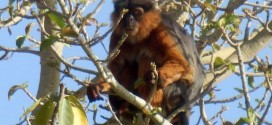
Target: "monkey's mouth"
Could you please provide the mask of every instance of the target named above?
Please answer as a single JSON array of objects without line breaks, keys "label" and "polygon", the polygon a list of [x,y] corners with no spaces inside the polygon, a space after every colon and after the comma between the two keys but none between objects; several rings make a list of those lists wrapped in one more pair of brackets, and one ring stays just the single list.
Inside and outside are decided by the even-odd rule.
[{"label": "monkey's mouth", "polygon": [[126,28],[126,32],[133,32],[134,29],[132,28]]}]

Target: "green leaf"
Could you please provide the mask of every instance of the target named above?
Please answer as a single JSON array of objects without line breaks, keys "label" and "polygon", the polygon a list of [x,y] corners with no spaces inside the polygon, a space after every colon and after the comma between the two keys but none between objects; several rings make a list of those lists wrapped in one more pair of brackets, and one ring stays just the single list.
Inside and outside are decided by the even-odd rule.
[{"label": "green leaf", "polygon": [[13,11],[14,7],[15,6],[11,5],[9,7],[9,14],[12,19],[13,17]]},{"label": "green leaf", "polygon": [[211,31],[213,29],[219,28],[218,23],[216,22],[211,22],[209,23],[205,26],[203,28],[201,32],[203,33],[201,34],[207,34],[207,32]]},{"label": "green leaf", "polygon": [[239,17],[237,15],[231,14],[225,14],[227,15],[222,15],[219,20],[218,23],[218,24],[220,27],[224,27],[230,24],[234,24],[232,25],[236,27],[239,26],[240,22],[241,22]]},{"label": "green leaf", "polygon": [[134,89],[136,89],[141,86],[146,84],[144,79],[143,78],[139,78],[134,84]]},{"label": "green leaf", "polygon": [[93,106],[93,110],[96,111],[98,110],[97,105],[95,103]]},{"label": "green leaf", "polygon": [[28,108],[23,114],[20,118],[21,119],[25,117],[25,116],[31,112],[40,104],[41,100],[43,100],[43,98],[41,98],[39,99]]},{"label": "green leaf", "polygon": [[69,27],[66,27],[62,29],[61,34],[63,36],[74,37],[78,37],[78,34],[73,30]]},{"label": "green leaf", "polygon": [[255,81],[253,76],[248,76],[248,83],[251,88],[254,88],[255,86]]},{"label": "green leaf", "polygon": [[73,125],[88,125],[87,115],[86,114],[84,109],[81,104],[76,97],[75,97],[71,95],[67,97],[67,99],[70,103],[71,104],[74,116],[74,121]]},{"label": "green leaf", "polygon": [[234,125],[232,122],[228,121],[223,121],[223,125]]},{"label": "green leaf", "polygon": [[30,23],[26,26],[25,30],[26,36],[29,36],[30,31],[34,25],[33,21],[32,23]]},{"label": "green leaf", "polygon": [[57,41],[58,41],[59,38],[55,36],[49,36],[48,38],[44,39],[41,43],[40,47],[40,51],[44,50],[51,46],[52,45]]},{"label": "green leaf", "polygon": [[86,112],[85,111],[78,99],[74,96],[71,95],[67,97],[67,101],[68,99],[71,104],[71,106],[76,107],[78,107],[82,112]]},{"label": "green leaf", "polygon": [[9,0],[9,6],[11,6],[15,1],[16,0]]},{"label": "green leaf", "polygon": [[72,108],[72,107],[67,99],[63,98],[61,98],[61,100],[59,102],[58,112],[59,114],[59,125],[69,125],[74,122],[74,114]]},{"label": "green leaf", "polygon": [[23,6],[31,6],[32,3],[29,1],[24,1],[23,4]]},{"label": "green leaf", "polygon": [[249,124],[250,122],[251,121],[247,118],[241,117],[243,118],[241,118],[234,124],[236,125],[240,125]]},{"label": "green leaf", "polygon": [[10,100],[12,96],[16,91],[20,89],[25,88],[28,86],[27,83],[22,83],[24,84],[16,85],[13,86],[9,89],[8,94],[8,99]]},{"label": "green leaf", "polygon": [[218,50],[220,50],[220,46],[218,44],[214,43],[212,45],[213,49]]},{"label": "green leaf", "polygon": [[258,120],[254,112],[254,109],[250,108],[248,109],[249,119],[249,120],[255,123],[257,123]]},{"label": "green leaf", "polygon": [[91,18],[87,17],[85,18],[83,23],[86,25],[91,25],[92,24],[96,26],[98,26],[98,22],[95,18]]},{"label": "green leaf", "polygon": [[57,25],[62,29],[67,26],[67,25],[63,17],[60,16],[55,14],[56,13],[50,12],[49,11],[48,15],[51,21],[55,23]]},{"label": "green leaf", "polygon": [[[49,9],[40,9],[38,10],[40,15],[41,14],[49,13]],[[35,13],[36,15],[36,12]]]},{"label": "green leaf", "polygon": [[243,93],[243,90],[239,88],[233,88],[240,93]]},{"label": "green leaf", "polygon": [[215,98],[215,94],[214,91],[209,92],[208,94],[211,99]]},{"label": "green leaf", "polygon": [[208,8],[214,13],[216,13],[216,6],[215,6],[210,3],[206,1],[205,3],[204,1],[204,6]]},{"label": "green leaf", "polygon": [[19,48],[21,48],[26,38],[26,36],[22,35],[21,35],[17,37],[16,40],[16,46]]},{"label": "green leaf", "polygon": [[50,100],[51,101],[48,101],[38,110],[34,120],[33,123],[33,125],[49,125],[49,121],[51,118],[54,112],[56,105],[55,106],[54,101]]},{"label": "green leaf", "polygon": [[233,64],[229,64],[228,66],[229,67],[227,68],[233,72],[235,72],[235,65]]},{"label": "green leaf", "polygon": [[103,27],[108,26],[108,24],[104,22],[105,23],[101,23],[99,26],[99,27]]},{"label": "green leaf", "polygon": [[225,61],[220,57],[216,57],[214,63],[214,67],[215,69],[220,67],[225,64]]}]

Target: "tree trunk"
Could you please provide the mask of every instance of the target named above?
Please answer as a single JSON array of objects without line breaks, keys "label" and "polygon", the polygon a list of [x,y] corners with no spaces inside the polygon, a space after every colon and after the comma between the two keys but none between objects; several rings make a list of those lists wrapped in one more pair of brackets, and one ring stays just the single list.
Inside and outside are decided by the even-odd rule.
[{"label": "tree trunk", "polygon": [[[40,54],[41,67],[40,78],[39,87],[37,95],[37,98],[40,98],[45,96],[53,92],[56,92],[58,89],[58,87],[60,79],[60,72],[58,71],[60,68],[60,63],[56,57],[54,55],[54,51],[49,48],[42,50]],[[49,17],[45,15],[44,23],[44,27],[47,33],[51,35],[54,35],[58,32],[53,30],[57,28],[58,28],[54,23],[50,21]],[[61,43],[57,43],[57,42],[53,45],[59,55],[62,55],[62,50],[63,46]],[[44,1],[47,5],[48,6],[52,8],[50,9],[56,9],[56,1],[54,0],[47,0],[49,1]],[[43,4],[38,3],[39,10],[40,9],[44,9]],[[45,34],[42,33],[41,36],[41,41],[46,38]]]}]

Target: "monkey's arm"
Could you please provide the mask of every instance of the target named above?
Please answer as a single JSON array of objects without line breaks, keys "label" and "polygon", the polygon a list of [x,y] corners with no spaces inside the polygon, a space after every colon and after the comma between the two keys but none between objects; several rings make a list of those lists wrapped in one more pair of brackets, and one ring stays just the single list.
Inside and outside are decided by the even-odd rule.
[{"label": "monkey's arm", "polygon": [[188,81],[188,84],[192,84],[193,82],[193,75],[191,70],[186,67],[185,68],[183,64],[181,64],[175,60],[168,60],[170,61],[166,61],[166,62],[162,67],[158,69],[159,75],[159,79],[161,83],[160,82],[161,87],[165,87],[172,83],[173,83],[181,79]]},{"label": "monkey's arm", "polygon": [[181,46],[181,45],[174,36],[169,32],[168,31],[167,27],[162,26],[152,35],[156,35],[156,39],[152,42],[158,46],[152,51],[156,52],[155,55],[160,55],[160,58],[156,58],[156,62],[159,67],[158,66],[159,79],[162,87],[165,87],[172,83],[177,81],[181,79],[188,81],[188,84],[192,84],[194,79],[194,69],[190,66],[193,64],[190,64],[188,58],[184,56]]}]

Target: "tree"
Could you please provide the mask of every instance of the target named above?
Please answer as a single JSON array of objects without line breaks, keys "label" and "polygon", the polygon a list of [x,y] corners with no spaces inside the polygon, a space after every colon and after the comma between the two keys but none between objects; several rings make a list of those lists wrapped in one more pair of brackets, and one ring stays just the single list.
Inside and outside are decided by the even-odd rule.
[{"label": "tree", "polygon": [[[110,34],[111,28],[101,34],[101,29],[107,24],[99,23],[95,17],[105,2],[105,0],[101,0],[97,2],[93,0],[71,0],[31,1],[9,0],[9,4],[0,11],[0,13],[7,14],[6,19],[0,21],[0,26],[2,30],[7,28],[11,34],[11,29],[14,25],[22,23],[25,20],[36,20],[25,26],[25,35],[21,35],[16,38],[16,48],[10,48],[4,45],[0,45],[0,60],[3,61],[11,56],[11,53],[28,53],[40,56],[41,69],[39,87],[36,98],[29,93],[25,84],[16,85],[12,87],[9,92],[9,98],[13,95],[16,90],[21,89],[25,91],[34,101],[33,105],[24,112],[23,116],[34,124],[40,122],[47,124],[51,118],[51,125],[57,122],[64,124],[75,122],[85,124],[86,116],[85,111],[78,100],[85,96],[85,87],[89,84],[95,84],[98,76],[102,76],[107,82],[111,83],[113,90],[137,107],[146,110],[152,110],[151,106],[145,106],[145,101],[128,92],[124,88],[120,88],[118,83],[107,69],[105,65],[108,59],[102,59],[93,51],[95,47],[100,46],[108,42],[105,38]],[[195,39],[201,58],[203,64],[206,69],[206,76],[205,85],[202,94],[195,100],[199,99],[200,115],[204,124],[212,124],[214,119],[221,118],[221,123],[241,124],[246,123],[251,124],[271,124],[267,116],[272,102],[271,71],[272,70],[269,57],[261,59],[256,55],[271,43],[271,30],[272,26],[270,17],[271,7],[271,1],[265,1],[261,3],[243,0],[233,0],[228,1],[212,0],[201,1],[199,0],[186,1],[162,0],[158,2],[158,7],[163,11],[173,15],[179,23],[187,29]],[[226,121],[222,115],[226,109],[224,106],[219,113],[206,115],[205,107],[209,104],[218,104],[235,103],[234,100],[241,100],[242,104],[235,104],[247,114],[246,116],[237,116],[237,121]],[[242,78],[238,88],[234,88],[240,93],[236,96],[221,100],[217,99],[216,86],[224,79],[232,74],[236,74]],[[71,79],[82,86],[80,89],[71,91],[61,84],[61,75],[66,79]],[[68,58],[62,54],[63,50],[63,46],[68,46],[84,53],[84,55],[79,54],[74,57]],[[263,96],[256,98],[257,103],[250,100],[255,90],[262,90]],[[31,32],[34,24],[38,25],[37,29],[42,34],[38,37],[33,37]],[[92,69],[86,66],[78,64],[77,62],[85,62],[88,64],[92,63],[96,68]],[[163,119],[159,114],[150,116],[152,120],[159,121]],[[35,118],[28,117],[32,110]],[[101,47],[99,52],[106,50]],[[85,78],[79,78],[82,73]],[[181,107],[178,112],[187,107]],[[255,81],[259,76],[261,80]],[[81,118],[85,120],[76,121]],[[134,98],[140,101],[135,102]],[[210,121],[207,117],[211,117]],[[46,111],[46,113],[39,113]]]}]

